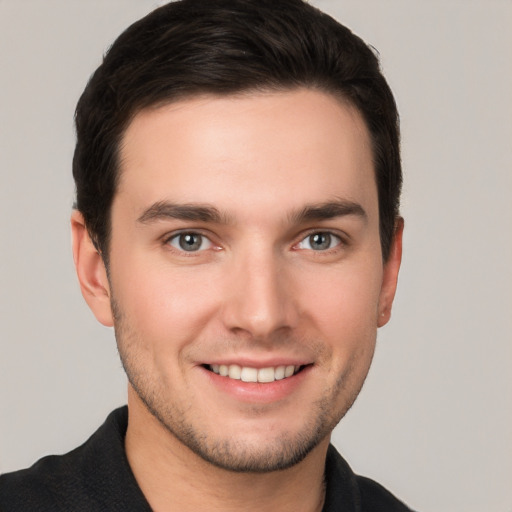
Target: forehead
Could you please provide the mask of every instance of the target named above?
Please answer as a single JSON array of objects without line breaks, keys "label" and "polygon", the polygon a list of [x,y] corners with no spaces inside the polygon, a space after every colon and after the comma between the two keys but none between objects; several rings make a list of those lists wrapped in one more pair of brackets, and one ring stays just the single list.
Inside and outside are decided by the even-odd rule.
[{"label": "forehead", "polygon": [[365,203],[367,210],[376,207],[377,198],[370,139],[364,121],[355,108],[331,95],[313,90],[301,89],[295,91],[256,93],[224,97],[202,96],[139,112],[128,126],[122,141],[119,185],[115,200],[123,199],[145,203],[159,201],[217,203],[243,208],[251,205],[272,210],[278,206],[300,207],[303,202],[323,202],[334,196]]}]

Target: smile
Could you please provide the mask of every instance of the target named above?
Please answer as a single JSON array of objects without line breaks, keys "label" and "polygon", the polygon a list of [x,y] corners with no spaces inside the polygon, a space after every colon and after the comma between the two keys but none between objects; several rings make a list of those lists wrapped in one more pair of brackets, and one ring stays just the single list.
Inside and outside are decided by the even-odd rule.
[{"label": "smile", "polygon": [[296,366],[292,365],[261,368],[246,367],[235,364],[227,365],[222,365],[214,364],[212,365],[206,365],[207,369],[221,376],[236,380],[240,380],[244,382],[250,382],[269,383],[278,380],[282,380],[292,376],[299,372],[304,366]]}]

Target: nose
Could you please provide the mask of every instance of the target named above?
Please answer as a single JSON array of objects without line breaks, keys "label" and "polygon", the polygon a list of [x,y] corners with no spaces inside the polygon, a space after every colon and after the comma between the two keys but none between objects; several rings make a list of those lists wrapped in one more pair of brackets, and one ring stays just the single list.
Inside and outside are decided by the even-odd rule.
[{"label": "nose", "polygon": [[226,328],[233,332],[239,333],[244,332],[253,338],[266,339],[275,333],[293,329],[297,324],[299,316],[293,284],[290,273],[283,262],[269,250],[250,254],[237,258],[230,269],[229,283],[223,310],[223,320]]}]

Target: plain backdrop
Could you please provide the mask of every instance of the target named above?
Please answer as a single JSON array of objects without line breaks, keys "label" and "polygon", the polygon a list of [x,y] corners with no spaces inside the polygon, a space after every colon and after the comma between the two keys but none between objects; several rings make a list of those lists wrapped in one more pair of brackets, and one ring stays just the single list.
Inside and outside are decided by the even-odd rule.
[{"label": "plain backdrop", "polygon": [[[512,512],[512,120],[512,2],[508,0],[313,0],[380,51],[383,69],[395,93],[402,119],[405,184],[402,209],[406,222],[404,258],[393,320],[380,331],[373,367],[358,401],[336,430],[332,439],[356,471],[380,481],[414,508],[425,512]],[[116,352],[113,332],[99,325],[84,304],[75,278],[70,248],[69,220],[74,190],[70,171],[74,144],[73,111],[78,97],[105,50],[123,28],[158,5],[154,0],[0,0],[0,472],[28,466],[45,454],[66,452],[86,440],[114,407],[125,403],[125,379]]]}]

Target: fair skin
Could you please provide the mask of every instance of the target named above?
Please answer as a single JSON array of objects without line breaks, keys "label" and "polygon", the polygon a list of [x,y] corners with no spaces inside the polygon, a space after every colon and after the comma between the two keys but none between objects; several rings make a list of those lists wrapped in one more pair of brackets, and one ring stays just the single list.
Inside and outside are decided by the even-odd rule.
[{"label": "fair skin", "polygon": [[398,222],[389,260],[382,262],[379,233],[378,200],[368,133],[360,116],[354,108],[325,93],[302,89],[293,91],[258,93],[224,97],[202,96],[138,113],[125,131],[121,153],[121,179],[113,202],[109,276],[88,235],[80,212],[73,213],[74,257],[83,294],[100,323],[115,327],[118,346],[129,380],[129,421],[126,439],[126,454],[138,483],[154,511],[181,510],[216,510],[321,510],[324,496],[323,469],[331,431],[354,401],[366,377],[374,351],[377,329],[389,320],[400,263],[402,224]]}]

